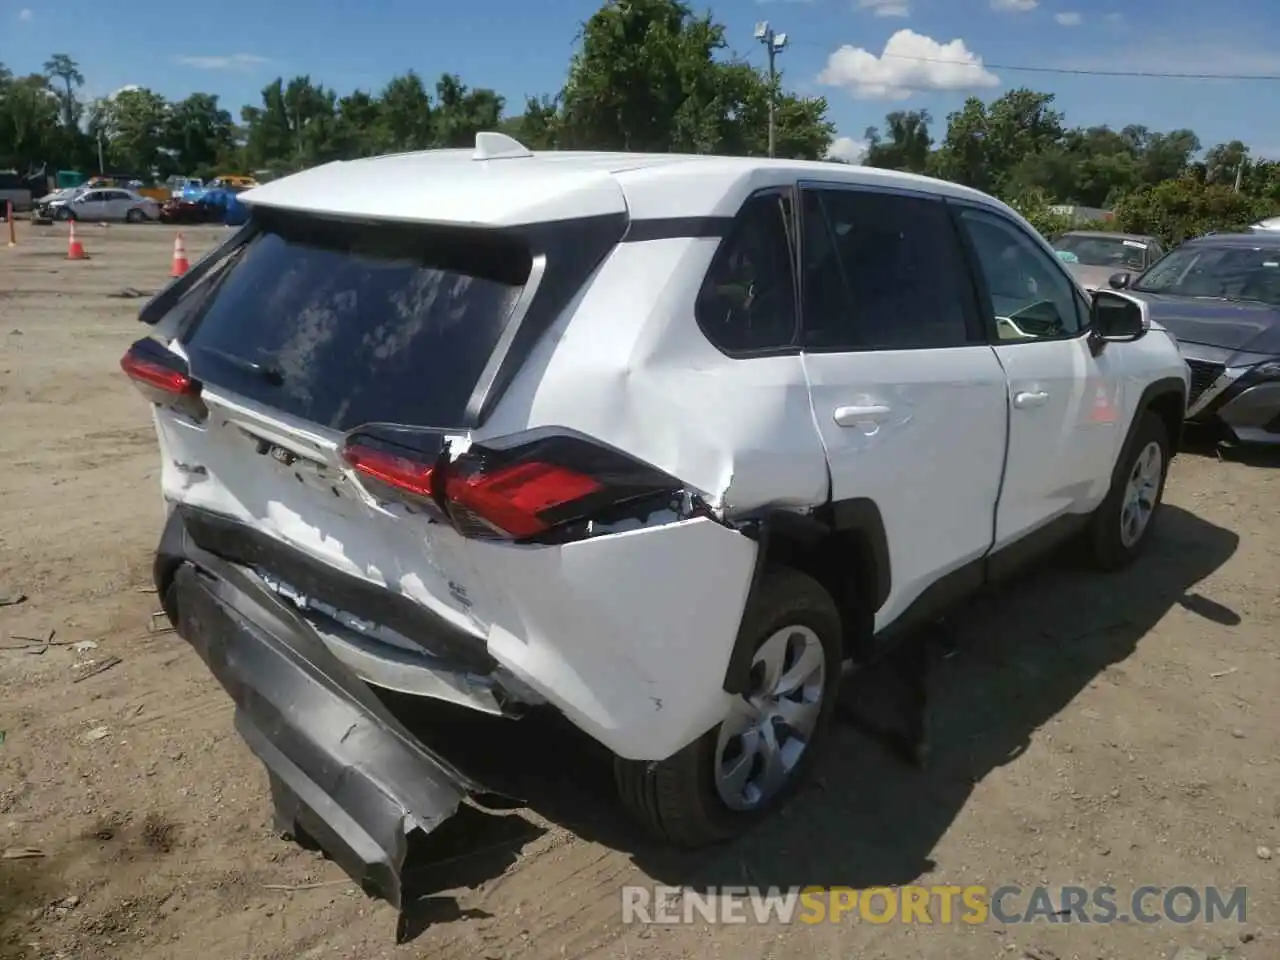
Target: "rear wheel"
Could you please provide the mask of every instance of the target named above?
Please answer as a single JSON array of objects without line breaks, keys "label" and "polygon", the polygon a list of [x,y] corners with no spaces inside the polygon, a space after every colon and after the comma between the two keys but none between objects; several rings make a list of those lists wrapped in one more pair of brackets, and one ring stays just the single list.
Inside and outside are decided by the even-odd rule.
[{"label": "rear wheel", "polygon": [[1168,432],[1162,420],[1153,412],[1142,413],[1130,446],[1122,455],[1125,459],[1114,477],[1109,493],[1092,517],[1089,533],[1091,560],[1102,569],[1117,569],[1132,561],[1141,551],[1149,540],[1161,503],[1170,460],[1170,448]]},{"label": "rear wheel", "polygon": [[729,714],[718,726],[670,758],[659,762],[616,760],[615,772],[621,800],[630,813],[658,838],[687,847],[730,839],[782,805],[807,780],[830,725],[840,682],[841,654],[841,619],[832,597],[816,580],[794,569],[778,568],[766,573],[748,604],[739,635],[755,649],[748,694],[734,697]]}]

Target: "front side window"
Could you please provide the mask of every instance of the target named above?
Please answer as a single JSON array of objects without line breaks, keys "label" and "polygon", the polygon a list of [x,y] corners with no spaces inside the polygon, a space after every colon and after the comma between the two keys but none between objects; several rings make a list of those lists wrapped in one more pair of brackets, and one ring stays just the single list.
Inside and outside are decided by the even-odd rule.
[{"label": "front side window", "polygon": [[1084,329],[1088,319],[1080,311],[1076,288],[1060,265],[1027,233],[1011,221],[997,214],[974,208],[961,208],[957,218],[969,242],[988,295],[997,337],[1002,342],[1073,337]]},{"label": "front side window", "polygon": [[793,272],[793,250],[789,234],[790,212],[788,200],[782,193],[770,192],[748,198],[729,233],[715,255],[696,302],[696,319],[705,336],[720,349],[728,354],[755,353],[791,346],[796,340],[795,286]]},{"label": "front side window", "polygon": [[965,273],[961,251],[944,205],[939,199],[833,188],[805,190],[803,198],[803,293],[806,349],[820,350],[917,349],[959,346],[971,342],[965,316],[972,302],[972,289]]}]

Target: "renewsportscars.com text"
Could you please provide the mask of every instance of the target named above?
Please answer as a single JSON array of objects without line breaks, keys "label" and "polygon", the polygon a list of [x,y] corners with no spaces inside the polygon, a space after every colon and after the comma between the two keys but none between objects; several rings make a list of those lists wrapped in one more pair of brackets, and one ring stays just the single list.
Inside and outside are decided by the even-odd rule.
[{"label": "renewsportscars.com text", "polygon": [[1086,924],[1246,922],[1247,888],[1143,885],[1125,893],[1109,886],[1019,887],[1011,884],[997,887],[939,885],[865,889],[808,887],[786,888],[718,887],[699,890],[668,886],[629,886],[621,889],[623,923],[659,924],[726,923],[776,923],[969,924],[1082,923]]}]

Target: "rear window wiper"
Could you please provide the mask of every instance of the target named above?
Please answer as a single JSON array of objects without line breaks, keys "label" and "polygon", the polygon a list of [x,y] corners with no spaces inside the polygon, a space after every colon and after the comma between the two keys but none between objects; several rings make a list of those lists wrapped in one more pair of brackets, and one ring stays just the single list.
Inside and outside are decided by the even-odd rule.
[{"label": "rear window wiper", "polygon": [[259,363],[224,351],[205,347],[200,349],[206,353],[211,354],[242,370],[258,376],[273,386],[281,386],[284,381],[284,371],[276,365]]}]

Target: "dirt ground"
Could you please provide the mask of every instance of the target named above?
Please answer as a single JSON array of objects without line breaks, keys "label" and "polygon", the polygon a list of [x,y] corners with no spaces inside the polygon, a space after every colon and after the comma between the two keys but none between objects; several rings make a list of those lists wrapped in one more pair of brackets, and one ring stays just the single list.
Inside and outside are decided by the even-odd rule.
[{"label": "dirt ground", "polygon": [[[422,881],[435,892],[413,908],[407,944],[395,945],[395,912],[358,892],[334,865],[274,834],[264,773],[233,730],[230,700],[175,634],[149,632],[149,564],[162,516],[153,436],[146,405],[118,371],[118,357],[143,330],[135,316],[143,300],[116,295],[154,292],[167,278],[174,231],[159,227],[83,226],[89,262],[67,262],[65,228],[19,224],[19,246],[0,250],[0,594],[24,593],[27,601],[0,610],[0,957],[58,958],[560,958],[793,957],[1081,960],[1170,957],[1184,947],[1255,960],[1280,956],[1280,658],[1280,460],[1189,451],[1175,462],[1158,539],[1140,565],[1107,579],[1058,562],[961,617],[962,653],[944,662],[934,680],[935,759],[925,772],[901,767],[876,743],[842,726],[820,779],[782,814],[734,845],[692,857],[653,849],[641,841],[611,805],[609,770],[596,753],[551,725],[451,721],[435,733],[506,766],[528,804],[505,812],[466,811],[432,835],[436,860]],[[1035,884],[1248,886],[1245,924],[875,925],[855,920],[820,926],[624,926],[619,887],[649,883],[790,885]],[[219,229],[186,230],[193,257],[218,241]],[[12,860],[25,847],[44,855]]]}]

